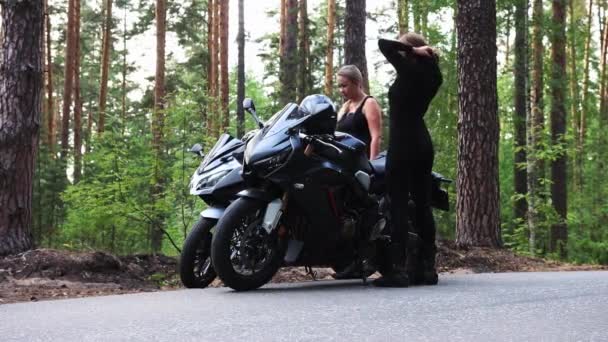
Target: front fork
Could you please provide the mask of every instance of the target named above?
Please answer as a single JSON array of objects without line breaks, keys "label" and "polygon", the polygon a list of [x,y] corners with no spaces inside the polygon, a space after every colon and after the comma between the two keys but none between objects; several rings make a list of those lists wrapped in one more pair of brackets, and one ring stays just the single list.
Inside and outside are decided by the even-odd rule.
[{"label": "front fork", "polygon": [[279,222],[282,215],[285,211],[287,206],[288,200],[288,194],[286,191],[281,198],[277,198],[272,201],[268,203],[264,216],[262,225],[265,230],[269,234],[277,228]]}]

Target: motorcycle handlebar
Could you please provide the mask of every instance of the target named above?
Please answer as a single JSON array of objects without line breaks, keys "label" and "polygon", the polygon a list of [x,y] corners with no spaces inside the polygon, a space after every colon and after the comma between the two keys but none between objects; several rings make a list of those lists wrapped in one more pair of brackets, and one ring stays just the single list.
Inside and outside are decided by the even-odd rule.
[{"label": "motorcycle handlebar", "polygon": [[316,137],[299,132],[299,137],[305,141],[306,143],[313,144],[318,144],[331,148],[335,149],[340,154],[341,154],[345,151],[342,150],[347,150],[351,152],[355,152],[356,150],[350,146],[343,144],[340,142],[334,140],[332,143],[328,143]]}]

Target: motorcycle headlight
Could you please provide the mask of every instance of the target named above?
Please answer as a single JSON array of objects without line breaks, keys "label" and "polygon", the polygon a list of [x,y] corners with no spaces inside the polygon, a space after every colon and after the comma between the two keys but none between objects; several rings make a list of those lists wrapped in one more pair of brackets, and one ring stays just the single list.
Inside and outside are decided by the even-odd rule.
[{"label": "motorcycle headlight", "polygon": [[287,147],[279,152],[267,158],[261,160],[254,163],[254,167],[262,171],[266,175],[272,172],[281,166],[285,164],[290,155],[292,151],[291,147]]},{"label": "motorcycle headlight", "polygon": [[224,177],[233,170],[229,169],[227,170],[223,170],[213,173],[212,173],[207,176],[202,178],[198,183],[196,187],[197,190],[203,190],[201,189],[209,188],[214,186]]}]

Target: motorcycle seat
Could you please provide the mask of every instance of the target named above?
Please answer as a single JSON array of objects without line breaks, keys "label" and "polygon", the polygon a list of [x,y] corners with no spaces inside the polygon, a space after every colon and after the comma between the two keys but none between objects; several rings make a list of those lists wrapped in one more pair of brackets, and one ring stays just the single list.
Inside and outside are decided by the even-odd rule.
[{"label": "motorcycle seat", "polygon": [[385,175],[385,173],[386,159],[384,155],[382,155],[377,158],[373,160],[370,161],[373,170],[375,175],[381,176]]}]

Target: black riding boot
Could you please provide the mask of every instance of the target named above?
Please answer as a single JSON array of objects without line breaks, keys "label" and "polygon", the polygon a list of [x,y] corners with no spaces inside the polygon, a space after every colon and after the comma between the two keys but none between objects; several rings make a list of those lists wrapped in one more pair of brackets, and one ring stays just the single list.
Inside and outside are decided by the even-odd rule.
[{"label": "black riding boot", "polygon": [[408,264],[408,273],[411,283],[417,285],[436,285],[438,282],[438,275],[435,268],[436,252],[436,248],[434,245],[422,249],[418,255],[414,256]]},{"label": "black riding boot", "polygon": [[428,246],[424,248],[420,256],[421,257],[422,279],[422,284],[429,285],[436,285],[438,282],[438,275],[436,271],[436,247],[433,242],[432,246]]},{"label": "black riding boot", "polygon": [[373,282],[373,285],[381,287],[409,287],[409,280],[405,264],[405,258],[406,250],[402,243],[392,243],[390,247],[389,247],[392,266],[388,272]]}]

